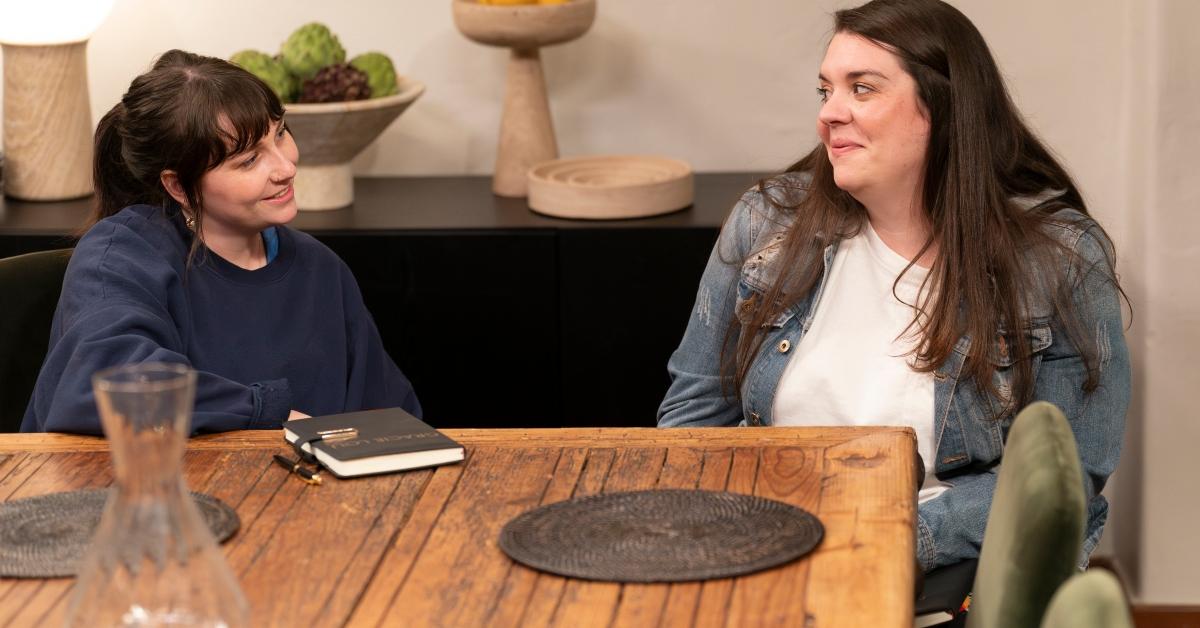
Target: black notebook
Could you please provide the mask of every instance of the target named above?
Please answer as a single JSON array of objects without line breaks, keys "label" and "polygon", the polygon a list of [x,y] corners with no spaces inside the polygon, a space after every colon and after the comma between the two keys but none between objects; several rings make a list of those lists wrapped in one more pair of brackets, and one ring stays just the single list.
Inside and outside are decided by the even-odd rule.
[{"label": "black notebook", "polygon": [[383,473],[447,464],[464,460],[464,450],[462,446],[399,407],[285,421],[283,425],[285,437],[289,443],[303,442],[302,449],[314,453],[319,463],[340,478]]},{"label": "black notebook", "polygon": [[971,559],[933,570],[925,575],[923,589],[920,596],[915,600],[915,615],[914,628],[923,628],[929,626],[936,626],[953,620],[961,613],[966,611],[969,604],[968,599],[972,588],[978,560]]}]

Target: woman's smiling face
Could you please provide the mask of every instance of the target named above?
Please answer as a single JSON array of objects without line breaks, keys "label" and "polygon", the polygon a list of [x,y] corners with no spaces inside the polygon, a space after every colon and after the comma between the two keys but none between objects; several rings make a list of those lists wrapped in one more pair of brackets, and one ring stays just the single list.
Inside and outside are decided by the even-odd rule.
[{"label": "woman's smiling face", "polygon": [[225,232],[257,232],[270,226],[286,224],[296,216],[297,210],[293,187],[299,148],[281,119],[272,124],[267,134],[256,144],[246,151],[229,157],[201,177],[200,188],[204,206],[204,219],[206,228],[218,227]]},{"label": "woman's smiling face", "polygon": [[870,205],[870,200],[900,195],[908,199],[920,193],[924,178],[924,167],[930,132],[930,120],[918,97],[916,81],[903,68],[898,57],[872,41],[857,35],[841,32],[833,36],[821,65],[818,90],[822,103],[817,122],[817,131],[833,167],[835,183],[865,205]]}]

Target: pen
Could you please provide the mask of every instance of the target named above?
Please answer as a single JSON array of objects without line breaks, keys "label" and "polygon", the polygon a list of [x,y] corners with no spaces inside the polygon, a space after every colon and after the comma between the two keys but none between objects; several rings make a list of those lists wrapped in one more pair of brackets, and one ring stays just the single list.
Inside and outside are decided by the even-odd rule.
[{"label": "pen", "polygon": [[317,434],[321,439],[326,441],[345,440],[357,437],[358,431],[356,428],[351,427],[347,428],[340,428],[318,431]]},{"label": "pen", "polygon": [[321,485],[321,479],[318,472],[313,471],[303,467],[299,461],[294,461],[275,453],[274,458],[275,462],[292,473],[296,474],[304,481],[309,484],[317,485]]}]

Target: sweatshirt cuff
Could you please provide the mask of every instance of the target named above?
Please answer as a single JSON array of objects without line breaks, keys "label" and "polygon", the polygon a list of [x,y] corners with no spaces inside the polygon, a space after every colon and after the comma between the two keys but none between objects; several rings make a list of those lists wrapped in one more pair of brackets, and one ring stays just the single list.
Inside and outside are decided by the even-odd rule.
[{"label": "sweatshirt cuff", "polygon": [[290,413],[291,401],[290,387],[287,378],[255,383],[250,386],[254,399],[254,413],[247,426],[248,429],[279,429],[284,421]]}]

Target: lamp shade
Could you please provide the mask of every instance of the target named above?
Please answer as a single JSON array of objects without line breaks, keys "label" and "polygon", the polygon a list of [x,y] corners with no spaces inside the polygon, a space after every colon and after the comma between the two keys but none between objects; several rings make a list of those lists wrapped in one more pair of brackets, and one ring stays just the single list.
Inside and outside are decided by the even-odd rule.
[{"label": "lamp shade", "polygon": [[7,44],[26,45],[45,45],[81,42],[87,40],[110,12],[114,0],[0,0],[0,42]]}]

